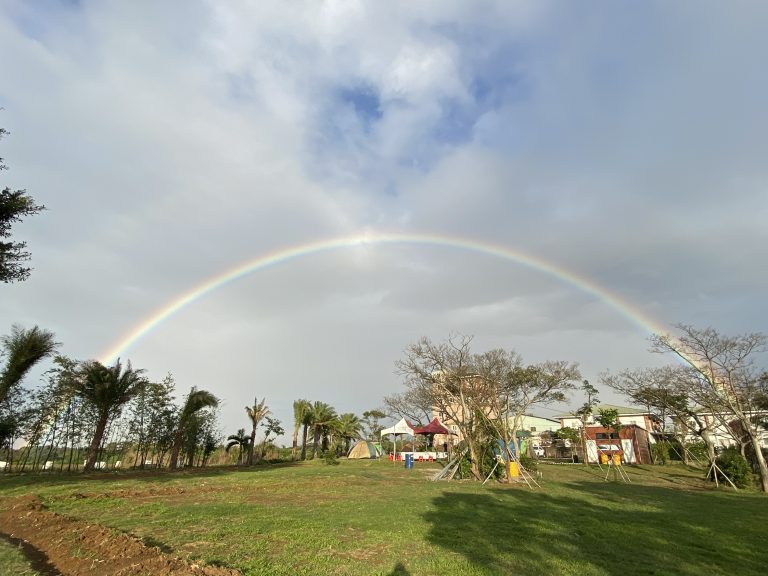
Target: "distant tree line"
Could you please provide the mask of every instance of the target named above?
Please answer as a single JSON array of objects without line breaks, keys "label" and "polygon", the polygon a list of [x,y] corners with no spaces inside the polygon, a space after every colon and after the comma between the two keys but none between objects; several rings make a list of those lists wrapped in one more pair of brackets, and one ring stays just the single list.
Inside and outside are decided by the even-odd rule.
[{"label": "distant tree line", "polygon": [[[107,467],[128,467],[204,465],[223,440],[217,424],[218,399],[210,392],[193,388],[177,402],[174,378],[170,374],[160,382],[152,382],[145,378],[143,370],[133,368],[129,362],[123,365],[119,359],[109,367],[97,361],[77,361],[55,353],[58,345],[53,334],[37,327],[27,330],[14,326],[10,334],[0,339],[3,367],[0,376],[0,457],[8,470],[91,470]],[[45,375],[45,384],[32,390],[23,388],[22,380],[37,362],[52,355],[53,367]],[[13,449],[18,441],[24,441],[23,448]]]}]

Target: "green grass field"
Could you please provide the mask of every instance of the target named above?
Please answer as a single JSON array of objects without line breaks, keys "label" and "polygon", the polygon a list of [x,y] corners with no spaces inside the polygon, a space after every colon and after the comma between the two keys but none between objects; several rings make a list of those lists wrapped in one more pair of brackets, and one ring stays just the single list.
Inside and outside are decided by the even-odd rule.
[{"label": "green grass field", "polygon": [[19,545],[0,538],[0,574],[4,575],[25,576],[36,576],[40,573],[34,569],[29,561],[25,557]]},{"label": "green grass field", "polygon": [[[671,575],[762,575],[768,572],[767,524],[768,496],[748,491],[715,490],[700,478],[701,472],[678,465],[663,467],[626,467],[633,484],[605,482],[598,470],[574,466],[542,465],[542,489],[466,482],[430,482],[426,477],[437,465],[417,464],[413,471],[385,461],[343,461],[336,467],[317,461],[294,465],[262,466],[253,470],[213,469],[141,476],[130,473],[96,475],[4,477],[0,479],[0,507],[8,497],[36,493],[53,511],[127,531],[176,555],[240,569],[244,574],[439,575]],[[0,561],[9,546],[0,547]]]}]

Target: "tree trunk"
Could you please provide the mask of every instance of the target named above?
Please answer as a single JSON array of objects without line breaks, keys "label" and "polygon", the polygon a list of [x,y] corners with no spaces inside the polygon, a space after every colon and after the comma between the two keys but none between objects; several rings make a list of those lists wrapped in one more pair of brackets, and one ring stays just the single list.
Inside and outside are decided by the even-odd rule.
[{"label": "tree trunk", "polygon": [[680,455],[684,465],[688,466],[690,464],[689,459],[688,452],[685,446],[685,434],[677,433],[676,432],[675,437],[680,445],[682,450]]},{"label": "tree trunk", "polygon": [[302,461],[306,460],[306,449],[307,441],[308,425],[304,423],[303,427],[302,438],[302,446],[300,458]]},{"label": "tree trunk", "polygon": [[768,466],[762,452],[758,437],[750,427],[747,432],[754,451],[756,460],[758,465],[758,471],[760,476],[761,486],[761,490],[764,492],[768,492]]},{"label": "tree trunk", "polygon": [[313,458],[317,457],[318,450],[318,446],[320,441],[320,436],[321,436],[319,428],[315,428],[313,432],[313,450],[312,454]]},{"label": "tree trunk", "polygon": [[296,461],[297,457],[298,443],[298,429],[297,427],[294,431],[293,438],[291,461]]},{"label": "tree trunk", "polygon": [[716,457],[715,448],[714,443],[712,439],[711,434],[708,428],[702,428],[699,433],[702,439],[705,443],[709,462],[708,461],[709,467],[715,461]]},{"label": "tree trunk", "polygon": [[[472,434],[465,434],[470,456],[471,471],[477,480],[484,481],[480,472],[476,448],[472,439],[471,440]],[[466,418],[473,413],[468,409],[465,397],[460,384],[459,389],[459,397],[463,416]],[[471,420],[469,428],[473,430],[474,429],[473,420]]]},{"label": "tree trunk", "polygon": [[[509,446],[510,442],[510,430],[505,426],[502,430],[502,440],[504,443],[503,452],[504,452],[502,456],[506,465],[506,483],[511,484],[512,482],[511,466],[512,462],[512,457]],[[513,421],[513,426],[511,432],[511,437],[515,439],[516,431],[516,418]]]},{"label": "tree trunk", "polygon": [[89,472],[93,470],[98,457],[98,452],[101,444],[108,420],[109,412],[106,412],[99,415],[99,416],[93,438],[89,447],[84,468],[84,472]]},{"label": "tree trunk", "polygon": [[169,469],[176,469],[178,465],[178,460],[182,442],[182,431],[180,427],[174,434],[174,441],[170,458],[169,465]]},{"label": "tree trunk", "polygon": [[467,441],[470,455],[471,472],[476,479],[483,482],[483,478],[479,468],[479,465],[476,448],[473,441]]},{"label": "tree trunk", "polygon": [[256,434],[256,426],[253,426],[252,432],[250,437],[250,441],[247,460],[247,465],[253,465],[254,459],[255,442]]}]

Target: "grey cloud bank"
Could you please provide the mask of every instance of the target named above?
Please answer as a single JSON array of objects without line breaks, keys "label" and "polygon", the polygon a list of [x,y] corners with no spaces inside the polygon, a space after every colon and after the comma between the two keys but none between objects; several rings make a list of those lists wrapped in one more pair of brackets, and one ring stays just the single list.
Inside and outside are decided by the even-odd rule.
[{"label": "grey cloud bank", "polygon": [[[29,282],[1,287],[0,326],[39,324],[56,332],[67,355],[96,358],[138,323],[194,286],[246,260],[299,244],[370,230],[435,233],[494,242],[570,269],[595,282],[662,324],[684,321],[733,333],[766,329],[768,158],[768,80],[763,72],[767,8],[755,3],[641,3],[559,5],[545,2],[428,3],[256,3],[236,8],[219,3],[10,2],[0,10],[0,124],[12,133],[0,144],[9,169],[0,184],[25,188],[50,210],[18,226],[18,235],[28,240],[35,270]],[[167,320],[125,352],[155,379],[173,371],[182,393],[192,385],[209,389],[226,400],[223,420],[233,431],[246,423],[243,407],[257,394],[287,423],[293,398],[323,399],[343,411],[364,411],[400,386],[392,367],[406,345],[424,334],[439,340],[451,332],[476,334],[476,348],[513,347],[527,360],[564,359],[580,362],[585,376],[595,381],[598,371],[659,363],[647,351],[646,334],[609,306],[564,282],[491,257],[416,244],[349,248],[284,263],[217,290]]]}]

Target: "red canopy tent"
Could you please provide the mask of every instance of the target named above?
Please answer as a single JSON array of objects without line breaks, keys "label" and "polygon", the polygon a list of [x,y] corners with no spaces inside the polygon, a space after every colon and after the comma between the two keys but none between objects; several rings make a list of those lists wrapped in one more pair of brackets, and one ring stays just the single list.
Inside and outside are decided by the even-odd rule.
[{"label": "red canopy tent", "polygon": [[412,429],[414,435],[418,434],[427,436],[429,439],[429,445],[432,446],[435,434],[452,435],[450,434],[456,435],[456,433],[452,431],[442,424],[436,416],[431,422],[424,426]]}]

